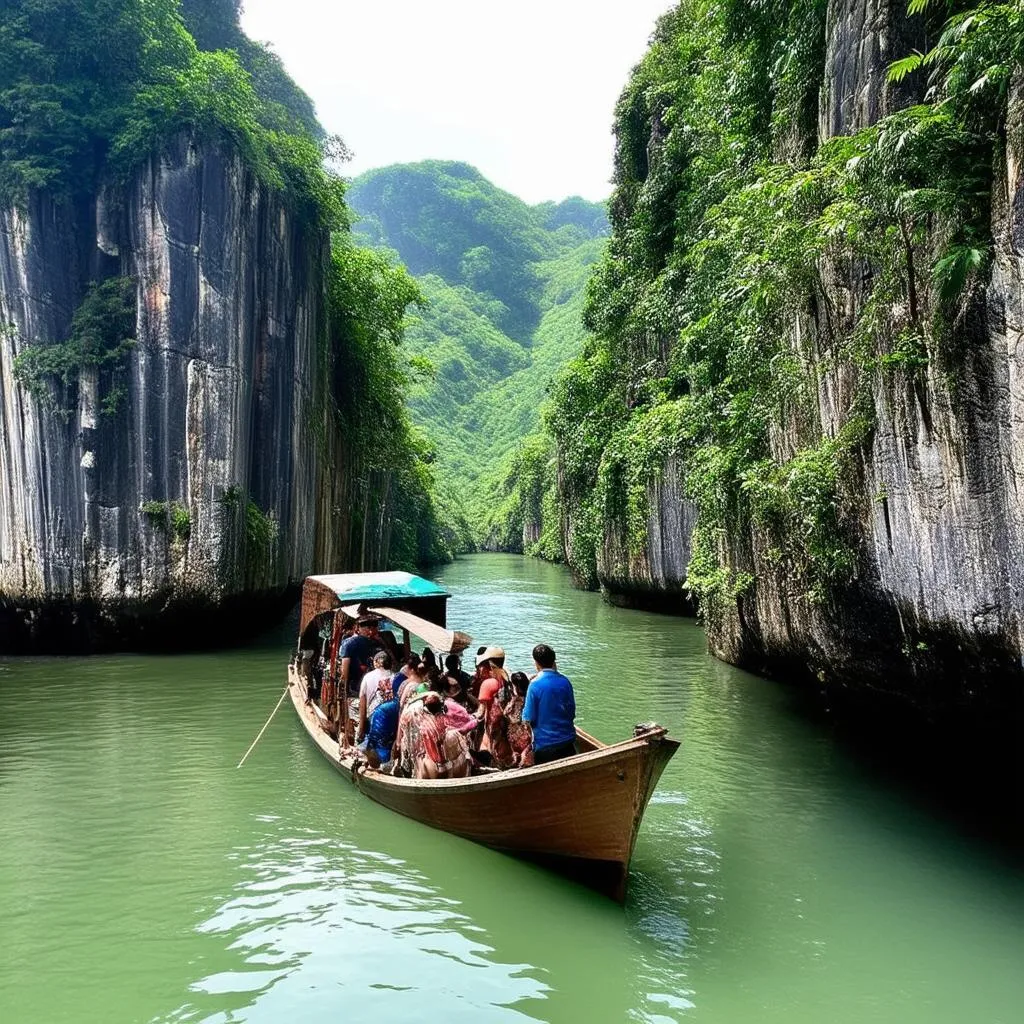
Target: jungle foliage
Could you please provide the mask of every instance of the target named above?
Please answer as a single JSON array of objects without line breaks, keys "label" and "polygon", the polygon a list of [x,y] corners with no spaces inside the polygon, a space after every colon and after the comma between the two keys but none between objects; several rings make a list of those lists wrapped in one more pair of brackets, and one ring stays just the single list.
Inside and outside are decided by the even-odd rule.
[{"label": "jungle foliage", "polygon": [[[616,109],[616,185],[610,206],[613,235],[587,290],[586,323],[592,335],[554,389],[546,423],[557,446],[563,508],[569,522],[567,559],[580,579],[596,583],[598,550],[607,529],[624,529],[634,552],[647,540],[647,487],[674,455],[699,514],[688,584],[706,605],[732,599],[753,583],[735,546],[755,526],[771,545],[768,553],[811,600],[819,600],[858,571],[851,522],[863,500],[856,486],[856,460],[874,425],[871,382],[881,374],[902,374],[909,384],[940,353],[977,297],[990,257],[991,173],[1005,117],[1007,81],[1023,55],[1020,5],[911,2],[909,15],[937,45],[891,67],[892,84],[909,90],[911,104],[857,133],[817,143],[818,103],[825,70],[825,0],[685,0],[660,21],[649,52],[634,73]],[[817,404],[816,367],[848,366],[857,395],[841,424],[823,424]],[[853,292],[853,310],[838,310],[830,299],[840,288]]]},{"label": "jungle foliage", "polygon": [[[317,245],[332,237],[331,254],[324,269],[328,308],[321,355],[326,377],[313,388],[319,408],[310,411],[310,437],[328,454],[328,436],[336,427],[349,445],[333,468],[348,478],[351,502],[342,511],[356,540],[343,553],[351,566],[409,565],[441,560],[466,543],[466,527],[448,498],[435,493],[432,446],[411,424],[403,403],[415,366],[400,348],[408,309],[420,302],[420,291],[407,273],[352,240],[344,182],[330,167],[348,155],[340,139],[325,135],[309,99],[294,83],[275,54],[240,31],[238,0],[13,0],[0,6],[0,204],[24,206],[37,189],[85,210],[100,186],[115,189],[177,134],[231,148],[265,188],[273,190]],[[89,369],[98,373],[103,412],[114,413],[127,392],[121,375],[135,343],[137,282],[125,276],[89,283],[64,339],[22,339],[13,372],[25,390],[69,416],[81,374]],[[276,523],[251,498],[234,487],[224,497],[224,508],[243,528],[250,559],[246,579],[258,583],[273,556]],[[177,501],[153,500],[139,510],[155,528],[183,544],[190,534],[188,510]],[[391,525],[367,548],[370,517]]]},{"label": "jungle foliage", "polygon": [[472,529],[464,545],[520,551],[527,509],[537,503],[521,497],[534,486],[517,484],[525,461],[547,451],[545,467],[552,459],[549,443],[525,439],[540,430],[540,413],[550,381],[583,342],[582,308],[585,283],[603,247],[608,222],[602,206],[577,197],[531,207],[493,185],[467,164],[430,161],[370,171],[354,181],[347,196],[359,216],[355,234],[402,260],[417,277],[424,301],[410,323],[405,344],[421,368],[409,391],[413,419],[437,447],[436,475],[452,502],[462,507]]},{"label": "jungle foliage", "polygon": [[346,233],[334,238],[328,282],[329,346],[332,370],[331,398],[344,447],[341,457],[348,469],[351,500],[346,503],[347,527],[351,535],[349,562],[357,568],[370,568],[373,552],[388,552],[388,564],[402,567],[446,561],[469,544],[469,529],[457,504],[438,484],[435,474],[436,451],[427,436],[412,423],[405,396],[420,371],[402,348],[409,312],[425,301],[417,284],[404,267],[395,264],[384,254],[355,244]]},{"label": "jungle foliage", "polygon": [[[345,223],[342,182],[325,171],[323,159],[341,150],[340,140],[326,138],[316,123],[311,103],[287,76],[277,57],[245,37],[238,25],[234,3],[188,3],[183,12],[176,0],[16,0],[0,9],[0,199],[24,203],[30,188],[41,188],[73,198],[92,194],[101,175],[124,177],[179,130],[232,145],[264,183],[284,193],[292,208],[311,222],[334,228]],[[219,48],[204,50],[189,31],[182,14],[193,19],[204,41]]]},{"label": "jungle foliage", "polygon": [[112,415],[126,395],[126,387],[122,375],[127,356],[135,343],[136,318],[135,281],[128,277],[115,277],[90,285],[84,298],[72,317],[68,339],[60,343],[26,345],[13,361],[14,378],[41,402],[54,408],[67,417],[71,411],[66,402],[69,387],[78,383],[79,376],[84,369],[104,371],[105,385],[101,398],[101,412]]}]

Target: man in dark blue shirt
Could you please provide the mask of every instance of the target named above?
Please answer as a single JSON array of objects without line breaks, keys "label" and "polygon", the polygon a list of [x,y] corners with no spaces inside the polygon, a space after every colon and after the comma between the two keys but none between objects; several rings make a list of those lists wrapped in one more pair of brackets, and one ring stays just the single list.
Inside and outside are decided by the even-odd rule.
[{"label": "man in dark blue shirt", "polygon": [[373,639],[375,620],[369,617],[358,619],[355,633],[343,642],[339,651],[339,674],[342,685],[342,693],[350,697],[356,695],[364,674],[371,669],[374,654],[381,648],[381,644]]},{"label": "man in dark blue shirt", "polygon": [[547,644],[538,644],[533,650],[533,659],[538,672],[528,687],[522,718],[532,727],[535,764],[542,764],[576,754],[575,709],[574,693],[570,680],[557,671],[555,652]]}]

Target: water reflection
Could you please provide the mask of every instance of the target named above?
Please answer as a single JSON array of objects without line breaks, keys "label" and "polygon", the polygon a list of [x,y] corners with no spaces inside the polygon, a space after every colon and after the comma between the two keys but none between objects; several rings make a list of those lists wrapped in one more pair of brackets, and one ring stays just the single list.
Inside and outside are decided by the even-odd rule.
[{"label": "water reflection", "polygon": [[296,832],[292,822],[283,822],[257,845],[236,853],[241,879],[234,894],[197,927],[199,933],[218,936],[225,949],[236,953],[240,962],[230,971],[221,967],[192,984],[190,1002],[170,1015],[167,1020],[301,1020],[353,1015],[378,1019],[433,1020],[440,1001],[449,1019],[502,1021],[528,1018],[510,1005],[524,999],[542,998],[547,987],[526,965],[497,962],[479,926],[417,866],[378,850],[369,850],[311,830]]}]

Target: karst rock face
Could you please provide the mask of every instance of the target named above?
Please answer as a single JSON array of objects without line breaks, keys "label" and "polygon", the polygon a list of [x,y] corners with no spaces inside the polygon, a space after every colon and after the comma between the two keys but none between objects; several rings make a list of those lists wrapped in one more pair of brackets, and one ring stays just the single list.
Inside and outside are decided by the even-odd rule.
[{"label": "karst rock face", "polygon": [[[800,584],[779,570],[770,539],[753,527],[722,538],[719,549],[734,569],[750,573],[756,582],[745,595],[706,612],[711,651],[727,661],[782,677],[812,679],[853,694],[894,696],[928,713],[977,712],[987,717],[1019,713],[1024,685],[1024,144],[1024,74],[1011,87],[1005,151],[999,153],[993,204],[994,261],[984,296],[958,327],[955,358],[933,358],[916,384],[905,378],[878,376],[871,386],[876,421],[857,470],[862,509],[856,525],[859,566],[854,579],[823,600],[812,600]],[[859,130],[908,103],[910,86],[886,82],[886,65],[924,42],[914,38],[901,0],[830,0],[826,33],[825,76],[819,104],[818,141]],[[695,517],[683,494],[678,467],[670,462],[650,488],[648,536],[643,552],[630,554],[621,523],[606,522],[604,543],[598,554],[598,581],[613,600],[678,603]],[[827,357],[862,297],[862,282],[828,266],[822,271],[832,317],[794,312],[792,343],[813,368],[817,386],[817,422],[775,423],[770,437],[774,455],[783,462],[797,447],[834,434],[849,418],[858,387],[857,370]],[[562,530],[571,537],[572,519],[567,514]],[[651,146],[658,147],[658,132],[652,127]]]},{"label": "karst rock face", "polygon": [[691,554],[691,538],[696,518],[696,507],[685,497],[682,471],[677,458],[669,458],[657,477],[648,482],[646,492],[648,509],[645,540],[639,550],[632,546],[625,523],[615,522],[607,524],[597,558],[598,581],[612,603],[630,607],[651,608],[692,614],[694,607],[685,589],[686,573]]},{"label": "karst rock face", "polygon": [[[300,224],[231,152],[182,137],[140,168],[128,183],[102,188],[89,203],[58,203],[44,193],[33,194],[25,207],[0,209],[0,579],[0,651],[91,649],[150,641],[173,643],[180,632],[225,634],[279,606],[314,563],[318,460],[314,429],[325,239]],[[67,386],[50,383],[39,398],[16,381],[14,359],[27,345],[63,341],[90,282],[116,276],[131,278],[136,310],[135,342],[119,367],[84,367]]]}]

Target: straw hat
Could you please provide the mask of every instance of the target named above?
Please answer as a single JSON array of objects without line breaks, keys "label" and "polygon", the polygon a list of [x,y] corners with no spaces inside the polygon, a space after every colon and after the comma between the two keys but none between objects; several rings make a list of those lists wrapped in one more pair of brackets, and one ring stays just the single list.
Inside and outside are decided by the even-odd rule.
[{"label": "straw hat", "polygon": [[479,666],[488,661],[492,661],[503,662],[505,658],[505,652],[503,648],[495,646],[489,646],[483,650],[483,652],[476,657],[476,665]]}]

